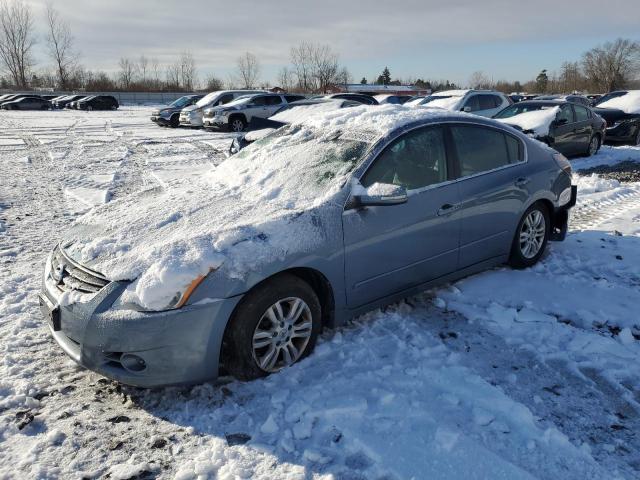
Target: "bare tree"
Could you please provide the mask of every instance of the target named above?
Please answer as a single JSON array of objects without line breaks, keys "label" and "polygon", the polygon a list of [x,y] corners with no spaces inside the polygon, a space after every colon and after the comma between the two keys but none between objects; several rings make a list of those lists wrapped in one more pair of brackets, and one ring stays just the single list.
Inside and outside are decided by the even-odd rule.
[{"label": "bare tree", "polygon": [[35,43],[33,17],[29,6],[21,0],[0,0],[0,60],[9,73],[15,85],[21,88],[28,88],[28,81],[31,68],[34,64],[31,50]]},{"label": "bare tree", "polygon": [[335,79],[335,83],[339,84],[344,85],[348,84],[352,82],[352,76],[346,67],[342,67],[338,72]]},{"label": "bare tree", "polygon": [[192,91],[196,82],[196,65],[195,60],[192,54],[187,51],[181,53],[179,60],[180,81],[183,88],[188,91]]},{"label": "bare tree", "polygon": [[493,88],[493,83],[485,73],[481,71],[476,71],[470,76],[469,81],[469,86],[474,89],[489,89]]},{"label": "bare tree", "polygon": [[179,62],[166,66],[166,84],[169,89],[176,89],[176,90],[180,88],[180,83],[181,75],[180,66]]},{"label": "bare tree", "polygon": [[291,48],[290,54],[290,58],[297,80],[298,88],[303,91],[308,92],[316,89],[315,81],[313,77],[313,54],[314,46],[311,42],[303,41],[297,46]]},{"label": "bare tree", "polygon": [[294,88],[293,75],[292,71],[286,66],[280,69],[277,76],[277,80],[278,86],[286,91],[290,91]]},{"label": "bare tree", "polygon": [[140,76],[140,80],[143,85],[148,87],[147,82],[148,78],[147,78],[149,67],[149,59],[143,54],[139,57],[138,64],[138,69]]},{"label": "bare tree", "polygon": [[224,82],[220,79],[213,75],[209,75],[211,76],[208,76],[205,82],[205,87],[207,91],[213,91],[222,90],[224,87]]},{"label": "bare tree", "polygon": [[156,88],[160,83],[160,67],[159,60],[155,57],[154,56],[151,60],[151,70],[153,75],[153,79],[154,85]]},{"label": "bare tree", "polygon": [[135,63],[126,57],[122,57],[119,61],[119,68],[120,66],[119,76],[120,82],[123,89],[129,89],[134,80],[136,69]]},{"label": "bare tree", "polygon": [[585,53],[582,60],[583,67],[585,74],[592,84],[601,91],[606,92],[624,87],[640,69],[640,43],[630,40],[620,38],[613,42],[608,42]]},{"label": "bare tree", "polygon": [[238,81],[243,89],[253,89],[259,82],[260,69],[261,69],[259,62],[256,56],[249,52],[247,52],[237,59],[237,73]]},{"label": "bare tree", "polygon": [[312,61],[313,69],[313,75],[315,79],[318,90],[323,93],[326,93],[329,86],[336,83],[336,78],[339,70],[338,61],[338,54],[333,52],[328,45],[316,45],[313,49]]},{"label": "bare tree", "polygon": [[48,29],[46,39],[48,52],[55,65],[58,86],[65,91],[68,87],[70,77],[77,64],[77,54],[74,50],[74,40],[67,22],[62,19],[51,3],[47,3],[46,8],[47,25]]}]

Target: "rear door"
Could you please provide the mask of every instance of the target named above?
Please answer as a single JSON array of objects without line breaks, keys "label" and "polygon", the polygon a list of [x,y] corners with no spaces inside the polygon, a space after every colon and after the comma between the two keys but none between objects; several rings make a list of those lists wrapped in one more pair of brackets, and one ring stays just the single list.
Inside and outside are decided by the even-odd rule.
[{"label": "rear door", "polygon": [[473,124],[454,124],[450,126],[455,158],[455,163],[460,195],[459,217],[460,221],[460,250],[458,267],[461,269],[503,255],[508,254],[516,226],[529,194],[526,189],[528,179],[525,175],[525,146],[521,140],[501,129]]},{"label": "rear door", "polygon": [[408,202],[398,205],[347,209],[343,214],[343,229],[345,249],[345,279],[347,302],[353,309],[455,271],[457,265],[459,224],[455,206],[459,201],[457,184],[451,181],[451,164],[446,151],[446,129],[440,126],[418,128],[402,135],[388,145],[377,157],[361,178],[362,186],[369,187],[377,183],[403,185],[408,191]]},{"label": "rear door", "polygon": [[588,148],[591,138],[593,132],[591,114],[587,108],[581,105],[573,105],[575,116],[574,138],[576,150],[577,153],[586,152]]},{"label": "rear door", "polygon": [[281,96],[270,96],[266,98],[266,106],[264,114],[261,118],[267,118],[274,114],[278,110],[285,104]]},{"label": "rear door", "polygon": [[259,118],[265,118],[269,115],[266,115],[267,109],[267,99],[268,97],[264,95],[260,95],[252,98],[249,105],[243,111],[245,116],[248,123],[254,115]]}]

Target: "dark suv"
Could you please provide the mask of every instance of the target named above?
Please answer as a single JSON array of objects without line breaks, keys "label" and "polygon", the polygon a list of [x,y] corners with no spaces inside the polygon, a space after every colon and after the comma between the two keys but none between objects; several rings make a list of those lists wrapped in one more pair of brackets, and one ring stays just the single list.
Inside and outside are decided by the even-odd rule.
[{"label": "dark suv", "polygon": [[115,110],[120,106],[114,96],[106,95],[99,95],[97,96],[91,97],[85,100],[82,100],[77,103],[77,109],[82,110]]}]

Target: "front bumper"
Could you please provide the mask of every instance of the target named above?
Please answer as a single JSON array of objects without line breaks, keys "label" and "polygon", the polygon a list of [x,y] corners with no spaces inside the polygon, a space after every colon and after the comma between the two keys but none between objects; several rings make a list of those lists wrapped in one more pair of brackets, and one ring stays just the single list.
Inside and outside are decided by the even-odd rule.
[{"label": "front bumper", "polygon": [[[159,312],[143,312],[110,309],[113,303],[127,286],[126,282],[111,282],[88,301],[65,305],[59,305],[61,293],[53,283],[44,276],[41,295],[41,308],[53,337],[64,352],[78,364],[114,380],[130,385],[146,387],[199,383],[217,378],[222,340],[227,322],[242,296],[225,299],[217,299],[183,307],[179,309]],[[46,313],[52,310],[57,311],[52,317]],[[51,319],[57,317],[58,325]]]}]

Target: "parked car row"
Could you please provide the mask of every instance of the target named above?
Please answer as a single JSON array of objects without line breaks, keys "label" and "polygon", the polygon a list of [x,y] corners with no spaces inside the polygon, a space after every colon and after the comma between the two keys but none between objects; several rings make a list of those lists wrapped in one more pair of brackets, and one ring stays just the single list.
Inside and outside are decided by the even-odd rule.
[{"label": "parked car row", "polygon": [[0,108],[7,110],[45,110],[67,108],[72,108],[82,110],[116,110],[119,106],[118,101],[112,95],[67,95],[59,96],[26,94],[8,94],[0,96]]}]

